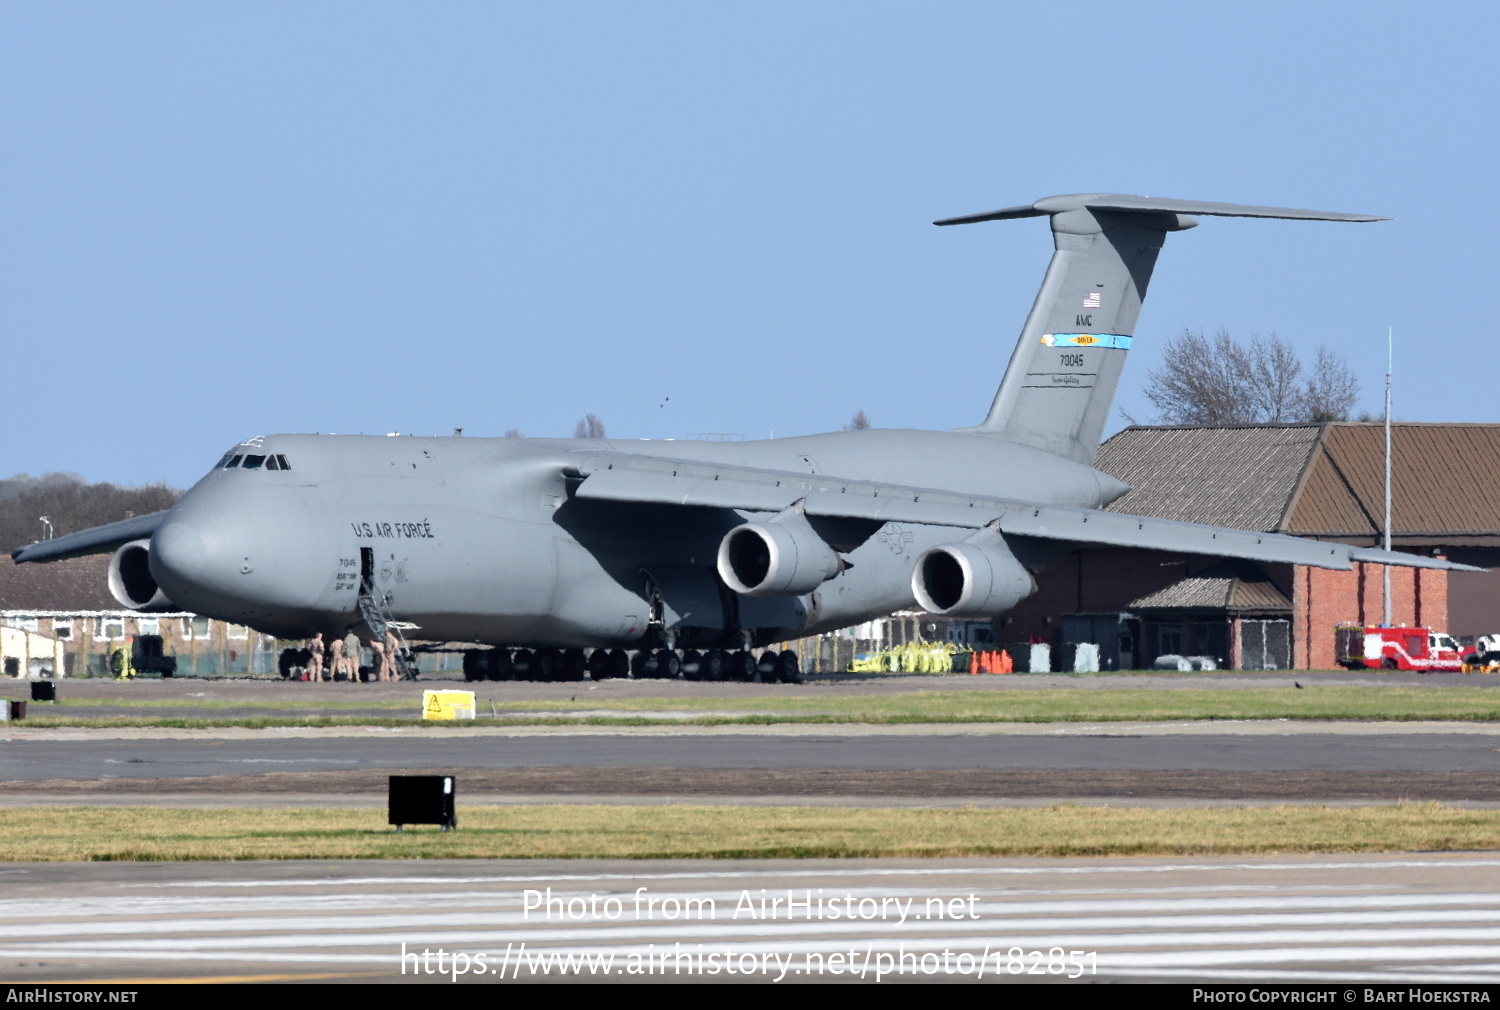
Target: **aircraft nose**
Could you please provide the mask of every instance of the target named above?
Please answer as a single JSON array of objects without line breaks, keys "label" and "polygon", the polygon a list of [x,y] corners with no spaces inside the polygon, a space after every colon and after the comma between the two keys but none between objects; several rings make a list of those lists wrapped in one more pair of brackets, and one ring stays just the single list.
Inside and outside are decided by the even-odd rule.
[{"label": "aircraft nose", "polygon": [[296,623],[317,605],[318,544],[314,529],[304,519],[295,496],[199,494],[179,504],[152,537],[149,563],[152,576],[174,605],[181,609],[238,623],[281,627]]}]

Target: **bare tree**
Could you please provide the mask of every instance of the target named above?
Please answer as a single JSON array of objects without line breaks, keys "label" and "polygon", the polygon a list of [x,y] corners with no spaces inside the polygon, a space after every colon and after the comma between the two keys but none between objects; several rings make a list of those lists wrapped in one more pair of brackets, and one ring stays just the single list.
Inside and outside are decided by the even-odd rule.
[{"label": "bare tree", "polygon": [[573,438],[606,438],[606,430],[604,424],[597,415],[590,413],[577,422]]},{"label": "bare tree", "polygon": [[124,487],[108,483],[88,484],[75,474],[48,474],[40,479],[21,474],[0,482],[0,543],[9,549],[37,541],[48,535],[48,527],[39,517],[46,516],[53,536],[61,536],[87,528],[170,508],[183,493],[164,484]]},{"label": "bare tree", "polygon": [[509,428],[504,433],[504,437],[515,438],[525,437],[523,432],[517,428]]},{"label": "bare tree", "polygon": [[1347,361],[1320,345],[1305,391],[1306,398],[1305,409],[1310,421],[1348,420],[1358,399],[1359,383],[1348,367]]},{"label": "bare tree", "polygon": [[844,426],[844,430],[863,430],[871,427],[871,423],[865,411],[861,409],[857,410],[850,422]]},{"label": "bare tree", "polygon": [[1311,376],[1303,377],[1303,365],[1293,348],[1276,334],[1266,337],[1252,335],[1248,342],[1238,342],[1221,328],[1211,339],[1188,329],[1165,345],[1164,365],[1150,372],[1146,396],[1159,412],[1159,423],[1202,424],[1288,423],[1346,419],[1358,397],[1358,382],[1344,359],[1320,346]]}]

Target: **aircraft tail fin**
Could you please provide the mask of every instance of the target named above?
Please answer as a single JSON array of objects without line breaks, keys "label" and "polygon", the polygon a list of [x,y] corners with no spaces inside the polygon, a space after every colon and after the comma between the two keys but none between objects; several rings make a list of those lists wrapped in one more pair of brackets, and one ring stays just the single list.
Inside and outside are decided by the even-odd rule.
[{"label": "aircraft tail fin", "polygon": [[1047,197],[1032,204],[936,221],[939,226],[1049,216],[1056,249],[985,422],[966,431],[991,434],[1091,465],[1115,395],[1118,380],[1156,260],[1167,233],[1197,226],[1193,215],[1360,222],[1387,220],[1372,216],[1112,194],[1083,194]]}]

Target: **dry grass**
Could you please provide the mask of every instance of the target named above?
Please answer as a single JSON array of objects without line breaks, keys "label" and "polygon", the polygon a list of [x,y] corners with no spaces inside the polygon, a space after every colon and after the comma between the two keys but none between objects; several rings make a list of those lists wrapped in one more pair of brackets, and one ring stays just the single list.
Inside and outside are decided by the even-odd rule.
[{"label": "dry grass", "polygon": [[1353,808],[1296,806],[1190,809],[1072,806],[1013,809],[898,809],[713,806],[709,805],[463,807],[458,832],[446,833],[426,827],[395,834],[379,809],[318,809],[23,808],[8,810],[0,829],[0,861],[309,859],[314,858],[734,858],[1033,856],[1112,856],[1500,849],[1500,810],[1466,810],[1433,803]]}]

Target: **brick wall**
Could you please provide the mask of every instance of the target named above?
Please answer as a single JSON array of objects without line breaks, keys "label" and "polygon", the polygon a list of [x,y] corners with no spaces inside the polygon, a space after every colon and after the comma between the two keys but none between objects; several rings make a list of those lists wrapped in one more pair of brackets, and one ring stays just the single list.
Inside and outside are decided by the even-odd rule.
[{"label": "brick wall", "polygon": [[[1301,669],[1336,669],[1334,631],[1336,624],[1378,625],[1383,619],[1383,566],[1357,563],[1352,571],[1339,571],[1298,566],[1294,571],[1293,603],[1294,667]],[[1391,569],[1392,624],[1427,627],[1447,631],[1448,618],[1447,572],[1403,567]]]}]

